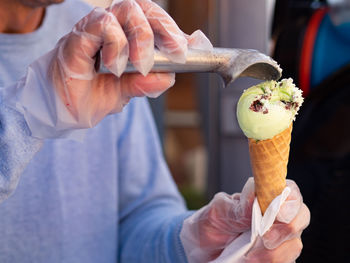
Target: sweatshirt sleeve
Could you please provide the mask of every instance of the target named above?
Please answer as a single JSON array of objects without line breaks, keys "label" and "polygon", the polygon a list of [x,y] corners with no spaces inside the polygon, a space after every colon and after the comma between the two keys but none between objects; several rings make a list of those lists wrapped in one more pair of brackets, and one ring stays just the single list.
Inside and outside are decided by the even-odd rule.
[{"label": "sweatshirt sleeve", "polygon": [[119,184],[120,199],[119,203],[120,213],[119,223],[120,228],[119,247],[120,262],[146,262],[161,263],[174,262],[179,263],[187,261],[179,236],[183,221],[192,213],[186,210],[184,203],[171,176],[164,160],[157,133],[148,104],[145,99],[134,99],[133,105],[128,114],[127,124],[119,139],[118,146],[120,171]]},{"label": "sweatshirt sleeve", "polygon": [[42,145],[42,141],[34,138],[30,136],[30,132],[22,114],[5,105],[0,97],[0,203],[9,197],[15,190],[22,172],[31,159],[32,159],[36,152],[38,152]]}]

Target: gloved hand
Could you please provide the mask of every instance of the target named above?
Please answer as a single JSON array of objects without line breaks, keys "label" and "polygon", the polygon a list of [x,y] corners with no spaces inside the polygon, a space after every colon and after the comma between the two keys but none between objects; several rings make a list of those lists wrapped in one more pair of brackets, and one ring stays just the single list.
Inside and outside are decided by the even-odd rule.
[{"label": "gloved hand", "polygon": [[[251,177],[244,186],[242,193],[238,193],[231,195],[224,193],[218,193],[209,204],[193,214],[193,215],[184,221],[180,236],[182,242],[188,259],[190,263],[203,262],[208,262],[217,258],[227,246],[244,232],[251,229],[252,207],[255,196],[254,191],[254,181]],[[270,229],[263,237],[259,239],[242,260],[242,263],[271,262],[289,263],[294,261],[299,255],[302,248],[301,233],[309,223],[310,215],[308,208],[303,204],[302,197],[298,188],[294,181],[287,180],[287,186],[291,188],[291,192],[284,204],[282,206],[273,225]]]},{"label": "gloved hand", "polygon": [[[107,9],[97,8],[75,25],[72,32],[63,37],[57,44],[55,49],[32,64],[29,69],[27,75],[17,87],[17,98],[16,105],[24,114],[27,122],[34,136],[41,138],[66,136],[72,129],[93,127],[108,114],[120,112],[132,97],[146,96],[156,97],[173,85],[175,81],[175,74],[148,74],[154,63],[154,50],[155,46],[159,49],[173,61],[180,63],[185,62],[188,47],[188,43],[194,43],[191,47],[205,48],[211,45],[208,39],[201,33],[195,33],[196,42],[191,36],[185,35],[166,12],[150,0],[126,0],[116,1]],[[101,50],[103,63],[113,74],[97,74],[95,70],[96,54]],[[129,59],[141,74],[122,74]]]}]

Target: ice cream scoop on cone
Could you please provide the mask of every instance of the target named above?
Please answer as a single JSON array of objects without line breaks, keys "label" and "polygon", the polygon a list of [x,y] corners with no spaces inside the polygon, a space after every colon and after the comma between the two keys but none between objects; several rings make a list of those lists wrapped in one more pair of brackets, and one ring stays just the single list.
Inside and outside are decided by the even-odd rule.
[{"label": "ice cream scoop on cone", "polygon": [[238,103],[237,112],[237,116],[239,124],[244,133],[248,137],[251,165],[255,182],[255,190],[262,213],[263,215],[273,199],[281,194],[286,185],[287,168],[289,153],[293,121],[303,101],[300,89],[296,88],[291,79],[286,79],[279,82],[271,81],[260,84],[249,89],[244,92]]}]

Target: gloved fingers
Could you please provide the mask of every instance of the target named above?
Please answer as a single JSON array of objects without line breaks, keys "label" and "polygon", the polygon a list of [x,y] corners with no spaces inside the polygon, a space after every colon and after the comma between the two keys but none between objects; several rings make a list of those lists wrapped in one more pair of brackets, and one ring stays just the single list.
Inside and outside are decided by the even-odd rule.
[{"label": "gloved fingers", "polygon": [[157,97],[166,90],[174,85],[175,81],[175,73],[151,73],[145,76],[138,74],[126,74],[122,75],[121,79],[122,83],[122,90],[123,96],[128,97],[138,97],[147,96],[153,98]]},{"label": "gloved fingers", "polygon": [[237,206],[240,200],[235,200],[229,195],[225,193],[221,192],[216,194],[205,210],[200,215],[197,221],[199,228],[198,234],[201,245],[202,248],[214,247],[223,249],[229,242],[237,237],[241,233],[240,229],[235,229],[242,226],[236,226],[241,223],[237,221],[234,212],[235,206]]},{"label": "gloved fingers", "polygon": [[185,36],[188,42],[188,47],[192,49],[203,50],[209,50],[207,51],[213,50],[213,46],[209,39],[208,39],[202,31],[198,30],[197,30],[190,35],[185,34]]},{"label": "gloved fingers", "polygon": [[255,193],[254,178],[252,177],[250,177],[244,186],[240,195],[240,209],[241,207],[240,215],[247,215],[245,216],[251,218],[252,210],[253,203],[255,198]]},{"label": "gloved fingers", "polygon": [[200,247],[204,250],[208,251],[209,252],[208,250],[219,250],[221,251],[229,244],[241,234],[242,233],[234,233],[227,230],[226,231],[222,229],[218,229],[217,226],[210,224],[210,221],[203,222],[201,226],[201,230],[199,231],[198,236],[200,243]]},{"label": "gloved fingers", "polygon": [[254,182],[253,178],[249,178],[243,188],[242,193],[236,193],[232,195],[229,195],[226,193],[221,192],[215,195],[211,202],[209,203],[208,207],[207,212],[202,214],[201,219],[207,219],[207,224],[208,232],[210,232],[221,233],[233,236],[237,233],[241,233],[250,229],[252,213],[252,208],[255,196],[254,189]]},{"label": "gloved fingers", "polygon": [[[58,65],[57,69],[62,70],[64,74],[63,78],[71,78],[83,80],[91,80],[95,77],[94,64],[94,60],[90,55],[89,57],[90,50],[98,50],[100,45],[97,39],[94,40],[90,40],[84,37],[82,37],[76,34],[71,34],[64,37],[58,42],[57,47],[57,61],[53,61]],[[66,79],[62,79],[63,82]]]},{"label": "gloved fingers", "polygon": [[288,224],[279,222],[275,222],[271,228],[262,238],[264,245],[267,249],[273,249],[277,247],[284,242],[300,236],[303,230],[309,225],[310,219],[310,212],[306,205],[303,203],[299,212],[292,222]]},{"label": "gloved fingers", "polygon": [[188,50],[186,37],[175,22],[167,13],[167,12],[155,3],[149,0],[136,0],[142,9],[151,26],[154,33],[155,40],[155,44],[160,51],[164,54],[172,61],[179,63],[185,63],[186,59],[187,50]]},{"label": "gloved fingers", "polygon": [[201,262],[208,262],[216,258],[230,242],[239,236],[242,232],[235,232],[235,229],[231,225],[227,223],[227,220],[232,220],[227,213],[232,209],[233,202],[231,196],[225,193],[218,193],[209,204],[203,207],[189,218],[186,219],[183,225],[183,229],[181,232],[181,239],[186,249],[187,248],[192,247],[196,250],[191,249],[190,255],[186,252],[191,258],[192,256],[198,260],[200,258]]},{"label": "gloved fingers", "polygon": [[250,229],[251,221],[251,211],[253,198],[249,201],[243,199],[241,194],[228,195],[228,194],[222,192],[215,195],[213,199],[208,205],[206,210],[200,214],[199,219],[202,230],[200,232],[207,235],[207,239],[216,242],[216,239],[221,240],[231,240],[231,237],[235,238],[239,234]]},{"label": "gloved fingers", "polygon": [[72,78],[84,80],[89,80],[93,79],[96,73],[94,69],[95,56],[101,47],[102,45],[102,54],[103,60],[107,67],[115,73],[120,74],[125,68],[128,58],[128,50],[126,38],[118,22],[112,14],[101,8],[96,8],[77,23],[73,29],[72,33],[61,39],[58,45],[58,58],[67,78],[71,77]]},{"label": "gloved fingers", "polygon": [[116,18],[109,12],[111,18],[109,22],[105,26],[102,51],[102,60],[105,66],[113,73],[117,76],[120,77],[124,71],[126,67],[128,61],[129,55],[129,46],[128,41],[121,26],[118,22]]},{"label": "gloved fingers", "polygon": [[130,60],[138,71],[145,76],[151,69],[154,63],[154,37],[152,29],[144,13],[139,5],[133,0],[124,0],[113,5],[109,8],[107,10],[113,13],[123,28],[127,38],[129,42],[129,56]]},{"label": "gloved fingers", "polygon": [[244,263],[253,263],[270,262],[279,263],[294,262],[299,256],[302,250],[303,245],[300,238],[295,238],[285,242],[278,247],[274,249],[270,250],[259,244],[259,240],[256,246],[252,248],[244,258]]},{"label": "gloved fingers", "polygon": [[300,209],[303,203],[303,199],[299,189],[297,185],[294,181],[290,180],[286,180],[286,184],[291,190],[291,191],[285,202],[282,205],[278,214],[277,215],[277,220],[284,223],[288,223],[292,221],[299,212]]},{"label": "gloved fingers", "polygon": [[254,182],[251,177],[245,185],[242,192],[231,195],[221,192],[216,194],[209,204],[203,207],[188,218],[184,222],[180,237],[186,251],[186,255],[198,262],[208,262],[218,257],[223,250],[234,240],[244,232],[250,230],[251,226],[252,212],[252,207],[255,196],[254,191]]}]

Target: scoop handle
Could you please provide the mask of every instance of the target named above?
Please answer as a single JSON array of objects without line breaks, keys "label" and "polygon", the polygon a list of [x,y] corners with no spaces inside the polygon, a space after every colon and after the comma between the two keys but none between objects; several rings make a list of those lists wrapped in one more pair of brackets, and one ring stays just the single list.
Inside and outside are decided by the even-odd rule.
[{"label": "scoop handle", "polygon": [[[158,50],[155,50],[154,61],[154,65],[152,68],[151,72],[173,72],[177,73],[194,72],[215,72],[221,67],[229,62],[232,55],[232,50],[228,49],[220,48],[215,48],[211,51],[189,49],[187,54],[185,63],[178,63],[170,61],[165,55]],[[129,61],[125,70],[126,73],[134,73],[138,71],[135,68]],[[109,73],[109,70],[102,64],[99,73]]]}]

